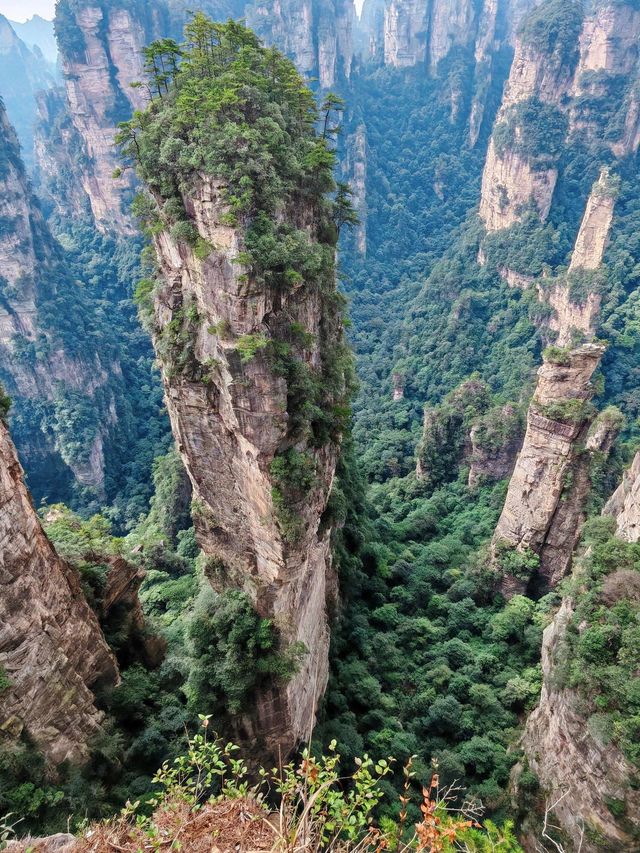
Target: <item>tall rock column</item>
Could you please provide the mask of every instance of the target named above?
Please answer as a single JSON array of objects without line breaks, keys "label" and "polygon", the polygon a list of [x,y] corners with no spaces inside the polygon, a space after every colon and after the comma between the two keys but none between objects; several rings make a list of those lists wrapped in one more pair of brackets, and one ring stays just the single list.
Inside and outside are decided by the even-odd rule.
[{"label": "tall rock column", "polygon": [[[501,556],[513,550],[522,554],[532,552],[540,558],[540,573],[545,583],[554,586],[567,574],[584,519],[584,503],[590,488],[589,472],[590,456],[594,453],[608,453],[621,425],[617,411],[606,410],[594,421],[596,411],[589,403],[594,393],[591,379],[605,351],[604,345],[592,342],[601,298],[592,274],[601,266],[612,220],[615,201],[615,185],[607,170],[603,170],[591,193],[577,238],[569,273],[549,287],[539,286],[540,296],[547,299],[555,312],[550,325],[558,334],[558,346],[547,348],[538,376],[537,387],[528,413],[527,430],[493,540],[494,561],[499,565],[506,566]],[[507,596],[524,590],[530,578],[527,568],[519,575],[506,569],[504,573],[503,590]],[[571,281],[581,275],[588,290],[579,304],[571,298]],[[572,348],[576,336],[588,342]]]},{"label": "tall rock column", "polygon": [[102,716],[95,706],[92,688],[102,683],[115,683],[118,678],[117,665],[106,643],[96,617],[84,598],[77,574],[57,554],[45,536],[24,483],[22,470],[6,426],[0,420],[0,673],[4,678],[0,691],[0,737],[18,738],[23,733],[35,742],[52,765],[66,761],[81,762],[88,754],[88,742],[99,732]]},{"label": "tall rock column", "polygon": [[[148,302],[174,436],[192,482],[197,538],[208,560],[207,573],[216,590],[243,589],[262,616],[272,620],[285,647],[305,648],[299,669],[287,683],[275,681],[259,692],[247,725],[270,752],[286,751],[307,735],[328,677],[328,612],[337,592],[331,557],[331,524],[323,519],[333,479],[348,408],[346,373],[351,363],[342,338],[341,299],[336,292],[334,205],[324,195],[332,185],[333,154],[307,121],[300,123],[300,103],[288,100],[303,84],[290,62],[262,48],[252,34],[239,25],[227,24],[208,65],[233,85],[233,73],[225,64],[245,42],[249,46],[253,72],[268,94],[240,102],[231,124],[226,112],[196,110],[184,136],[173,103],[154,102],[140,126],[131,126],[138,145],[128,148],[155,200],[154,243],[160,271]],[[198,152],[207,165],[195,170],[189,163],[176,175],[174,158],[165,159],[158,146],[193,145],[206,122],[207,140]],[[204,101],[218,79],[192,77],[197,57],[179,71],[179,93],[196,88]],[[237,189],[251,185],[245,171],[258,161],[270,164],[239,204]],[[309,93],[304,108],[309,119],[313,114]],[[173,180],[178,196],[166,196]]]}]

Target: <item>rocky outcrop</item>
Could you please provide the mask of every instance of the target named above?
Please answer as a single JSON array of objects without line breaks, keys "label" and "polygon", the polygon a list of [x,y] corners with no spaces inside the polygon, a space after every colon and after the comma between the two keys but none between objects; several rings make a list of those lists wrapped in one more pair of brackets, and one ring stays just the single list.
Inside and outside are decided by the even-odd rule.
[{"label": "rocky outcrop", "polygon": [[102,716],[95,707],[92,689],[99,684],[114,683],[118,680],[117,665],[105,641],[96,617],[83,596],[77,574],[58,556],[45,536],[24,483],[22,470],[5,424],[0,422],[0,668],[10,685],[0,692],[0,738],[16,738],[24,733],[35,742],[52,765],[65,761],[80,762],[87,756],[89,741],[99,732]]},{"label": "rocky outcrop", "polygon": [[630,468],[625,472],[622,482],[604,507],[603,514],[615,518],[617,524],[616,535],[629,542],[636,542],[640,540],[640,453],[637,453]]},{"label": "rocky outcrop", "polygon": [[[603,345],[591,343],[571,349],[575,337],[588,341],[594,338],[601,297],[593,274],[601,267],[613,217],[617,184],[605,168],[594,186],[586,207],[567,276],[562,276],[553,283],[538,281],[538,297],[554,310],[546,322],[557,335],[557,346],[546,351],[543,365],[539,372],[536,392],[529,410],[527,432],[510,485],[505,505],[494,535],[494,556],[502,548],[538,554],[540,561],[540,575],[546,584],[554,586],[568,573],[584,520],[584,505],[590,490],[591,460],[609,454],[620,427],[618,410],[605,410],[592,425],[595,413],[589,405],[593,391],[590,380],[605,351]],[[507,577],[503,588],[509,594],[526,589],[526,573],[522,578]],[[576,285],[581,285],[580,297],[575,296]]]},{"label": "rocky outcrop", "polygon": [[[201,238],[215,248],[206,260],[199,259],[192,248],[163,232],[154,238],[162,278],[155,295],[155,343],[161,357],[167,404],[177,445],[193,485],[194,520],[199,543],[209,560],[207,574],[216,588],[243,587],[261,614],[273,620],[285,644],[302,643],[307,651],[297,674],[285,685],[275,685],[257,697],[254,717],[244,721],[250,732],[270,753],[285,752],[306,735],[328,678],[328,609],[337,592],[331,561],[330,529],[320,523],[332,485],[339,445],[331,441],[315,447],[294,431],[296,418],[288,382],[269,356],[268,339],[291,328],[304,329],[304,341],[289,336],[287,347],[318,378],[330,353],[341,344],[341,322],[327,311],[320,289],[305,281],[283,293],[257,281],[251,269],[243,266],[244,238],[242,227],[225,225],[228,211],[222,196],[225,184],[201,174],[194,192],[184,201]],[[176,371],[165,337],[183,323],[189,355],[188,368]],[[314,209],[296,204],[285,210],[286,219],[317,239]],[[242,355],[242,345],[251,346],[250,354]]]},{"label": "rocky outcrop", "polygon": [[545,220],[548,216],[558,175],[557,168],[536,168],[526,156],[510,150],[498,153],[493,139],[490,144],[483,174],[480,209],[480,216],[488,232],[498,231],[509,227],[522,219],[523,213],[534,207],[540,219]]},{"label": "rocky outcrop", "polygon": [[588,201],[572,256],[569,272],[579,269],[586,270],[596,270],[601,266],[609,239],[615,204],[617,194],[615,184],[608,170],[603,170],[598,181],[594,186]]},{"label": "rocky outcrop", "polygon": [[[509,227],[520,220],[525,212],[533,207],[542,221],[546,219],[549,213],[558,175],[553,157],[540,159],[538,151],[533,152],[525,146],[530,132],[518,110],[519,105],[532,102],[560,108],[572,82],[572,66],[563,52],[555,51],[550,54],[541,50],[539,46],[521,37],[516,42],[515,54],[487,156],[483,174],[480,209],[480,217],[489,232],[498,231]],[[510,131],[507,140],[502,139],[498,145],[498,132],[508,127]]]},{"label": "rocky outcrop", "polygon": [[[637,41],[640,34],[640,12],[629,2],[591,4],[585,17],[579,4],[567,4],[566,11],[553,0],[548,0],[528,18],[519,38],[484,170],[480,216],[489,232],[505,229],[519,221],[532,207],[543,222],[548,216],[558,175],[558,145],[541,160],[537,151],[525,151],[524,143],[536,130],[518,117],[518,108],[529,103],[552,109],[566,120],[566,139],[579,139],[581,144],[607,145],[618,158],[636,151],[640,140],[640,109],[637,102]],[[505,128],[510,121],[512,125],[510,137],[505,144]],[[560,16],[557,23],[546,15]],[[549,126],[550,112],[543,123]]]},{"label": "rocky outcrop", "polygon": [[[570,599],[565,599],[553,622],[545,629],[542,651],[543,685],[539,705],[529,717],[521,744],[531,770],[537,777],[545,796],[547,806],[555,805],[550,822],[560,826],[573,845],[569,849],[595,853],[604,849],[634,850],[634,836],[629,831],[634,826],[637,832],[640,809],[640,793],[632,781],[637,773],[614,743],[605,743],[596,737],[585,719],[584,702],[575,691],[561,685],[559,671],[567,665],[566,633],[574,615]],[[526,849],[537,850],[536,839],[540,838],[539,828],[530,813],[526,819]],[[615,802],[625,803],[626,828],[608,805]],[[514,780],[517,787],[520,768],[516,768]]]},{"label": "rocky outcrop", "polygon": [[[596,142],[603,133],[597,114],[593,114],[588,105],[590,101],[597,104],[600,99],[608,99],[610,85],[625,79],[625,85],[622,90],[622,98],[627,100],[625,127],[622,139],[612,138],[609,143],[618,157],[638,150],[635,88],[637,88],[638,68],[637,40],[640,35],[640,12],[631,1],[618,3],[609,1],[600,4],[585,18],[579,42],[580,57],[575,73],[572,94],[574,100],[570,109],[571,133]],[[621,95],[618,84],[613,99]],[[615,106],[623,107],[624,102]]]},{"label": "rocky outcrop", "polygon": [[392,375],[392,381],[393,387],[392,398],[394,402],[398,402],[404,399],[405,383],[405,377],[403,373],[394,372]]},{"label": "rocky outcrop", "polygon": [[[531,552],[540,556],[540,573],[546,584],[555,585],[566,571],[581,528],[574,511],[570,523],[564,516],[564,503],[573,489],[577,447],[585,443],[594,415],[588,404],[594,392],[590,380],[605,351],[602,345],[586,344],[563,355],[561,364],[547,357],[539,371],[536,392],[528,412],[526,436],[509,487],[505,504],[494,534],[493,547],[495,556],[499,551],[512,550],[525,554]],[[503,591],[508,595],[524,591],[530,578],[507,575],[503,582]],[[562,550],[556,538],[562,539],[556,528],[568,529],[568,535],[575,538],[568,552]],[[575,498],[579,506],[584,497],[583,493]]]},{"label": "rocky outcrop", "polygon": [[[473,431],[473,427],[490,407],[491,397],[487,384],[477,378],[470,378],[448,394],[438,406],[425,406],[422,437],[417,448],[416,478],[433,488],[445,482],[449,482],[456,476],[459,465],[464,461],[468,461],[472,454],[472,441],[470,435]],[[486,428],[481,430],[483,437],[489,433]]]},{"label": "rocky outcrop", "polygon": [[470,451],[468,460],[470,464],[468,484],[470,489],[476,489],[483,484],[501,481],[511,476],[522,443],[524,432],[523,418],[520,410],[512,404],[506,405],[490,411],[474,423],[469,435]]},{"label": "rocky outcrop", "polygon": [[[16,441],[33,477],[38,478],[38,469],[64,471],[81,485],[101,494],[104,481],[104,438],[116,420],[115,404],[108,387],[111,379],[119,374],[119,363],[111,361],[106,369],[86,334],[94,308],[88,305],[83,292],[66,267],[61,249],[49,233],[26,176],[18,151],[17,140],[0,104],[0,142],[4,155],[0,168],[0,215],[3,225],[0,235],[0,350],[2,357],[0,379],[15,402]],[[82,439],[77,434],[69,441],[67,434],[69,420],[83,407],[94,411],[94,418],[84,417]],[[73,329],[73,341],[68,332],[70,325]]]},{"label": "rocky outcrop", "polygon": [[[596,278],[592,274],[601,267],[609,238],[616,198],[616,182],[605,168],[591,191],[574,249],[567,278],[562,277],[549,288],[539,287],[539,298],[553,307],[553,313],[549,319],[549,328],[558,333],[556,343],[562,347],[569,346],[576,335],[588,339],[594,337],[601,301],[601,296]],[[582,295],[578,298],[571,296],[576,290]]]}]

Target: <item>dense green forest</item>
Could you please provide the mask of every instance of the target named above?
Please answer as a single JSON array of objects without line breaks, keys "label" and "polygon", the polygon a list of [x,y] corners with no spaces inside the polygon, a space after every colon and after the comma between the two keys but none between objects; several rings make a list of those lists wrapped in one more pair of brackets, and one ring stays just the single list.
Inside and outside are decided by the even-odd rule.
[{"label": "dense green forest", "polygon": [[[332,277],[332,248],[340,234],[339,270],[351,320],[349,332],[358,370],[352,418],[325,522],[337,522],[332,543],[342,597],[333,625],[330,680],[313,739],[320,751],[334,741],[347,766],[362,754],[395,757],[398,768],[380,780],[382,817],[392,818],[403,765],[413,756],[416,779],[428,780],[435,762],[444,784],[460,779],[499,823],[534,809],[539,780],[524,766],[516,815],[508,791],[511,770],[522,757],[517,738],[541,691],[541,637],[566,592],[576,598],[562,677],[588,704],[589,723],[639,768],[638,597],[634,592],[640,559],[638,546],[620,542],[599,513],[639,444],[640,390],[640,210],[637,155],[616,160],[604,141],[619,121],[613,95],[580,107],[600,115],[602,137],[566,139],[564,117],[532,103],[497,128],[495,144],[508,144],[518,123],[529,128],[528,140],[559,164],[559,180],[547,223],[530,213],[508,230],[487,237],[477,215],[482,169],[512,51],[504,47],[497,56],[479,140],[468,142],[474,63],[472,51],[453,50],[431,78],[421,69],[362,68],[338,89],[346,103],[341,136],[335,143],[311,132],[318,115],[313,94],[276,50],[262,50],[241,24],[219,25],[220,59],[213,84],[203,73],[199,39],[211,35],[211,23],[197,16],[187,30],[189,49],[167,39],[148,48],[146,58],[156,106],[120,126],[120,141],[154,194],[135,203],[149,237],[165,226],[204,258],[212,250],[198,237],[182,201],[197,168],[223,174],[231,188],[230,226],[258,207],[247,236],[249,259],[265,280],[286,288],[308,274]],[[110,556],[123,555],[147,572],[140,591],[147,624],[141,636],[121,612],[102,624],[122,668],[122,684],[98,696],[108,721],[86,768],[64,768],[54,783],[32,743],[0,751],[0,811],[24,815],[26,828],[52,831],[65,824],[67,813],[92,818],[110,815],[126,800],[150,798],[152,775],[161,763],[180,754],[182,732],[207,713],[222,730],[232,716],[250,707],[257,686],[271,679],[286,681],[296,669],[296,652],[281,654],[274,625],[258,616],[244,592],[215,593],[207,579],[192,523],[191,488],[171,438],[149,338],[136,318],[133,295],[148,326],[154,271],[138,259],[143,241],[100,236],[89,223],[62,222],[56,232],[71,265],[97,306],[95,333],[110,347],[110,330],[116,326],[123,387],[118,436],[106,449],[109,473],[106,502],[67,488],[40,510],[46,531],[61,555],[78,569],[87,598],[99,612]],[[543,350],[553,337],[534,289],[510,288],[499,272],[501,265],[535,277],[564,275],[589,193],[603,166],[611,166],[619,186],[613,230],[601,276],[602,309],[598,334],[609,345],[597,379],[596,407],[615,406],[625,415],[622,436],[610,457],[592,476],[579,578],[537,598],[500,596],[487,548],[504,503],[508,480],[469,482],[469,435],[473,426],[484,448],[518,447]],[[367,252],[359,252],[347,187],[335,187],[332,172],[351,135],[364,124],[366,136]],[[343,388],[318,387],[298,375],[299,427],[312,433],[317,446],[343,432],[349,416],[345,400],[328,407]],[[278,219],[280,199],[303,181],[310,197],[324,199],[325,252],[316,252]],[[552,19],[533,14],[523,34],[543,48],[575,40],[576,10],[573,3]],[[282,492],[304,480],[304,461],[292,451],[282,458]],[[189,341],[178,335],[167,343],[174,369],[190,374]],[[72,406],[59,412],[60,430],[80,442],[84,413]],[[208,100],[207,120],[193,126],[193,98]],[[248,360],[267,342],[255,338],[241,342]],[[167,652],[160,663],[147,651],[162,636]],[[340,100],[332,96],[324,101],[325,129]],[[29,482],[37,501],[52,495],[44,483]],[[294,370],[280,347],[283,375]],[[180,56],[184,86],[174,86]],[[245,126],[247,102],[257,126]],[[225,51],[237,51],[242,61],[229,63]],[[615,590],[625,580],[631,587],[622,598]],[[343,369],[349,354],[335,353]]]}]

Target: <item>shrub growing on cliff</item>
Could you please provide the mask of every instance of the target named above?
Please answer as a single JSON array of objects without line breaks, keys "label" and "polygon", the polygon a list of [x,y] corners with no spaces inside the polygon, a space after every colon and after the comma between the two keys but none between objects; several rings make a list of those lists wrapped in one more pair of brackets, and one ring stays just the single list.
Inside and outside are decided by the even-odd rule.
[{"label": "shrub growing on cliff", "polygon": [[255,690],[265,678],[288,679],[296,672],[300,656],[305,653],[304,647],[298,644],[284,648],[272,622],[259,616],[246,594],[238,590],[227,590],[218,596],[206,581],[195,607],[189,630],[193,663],[187,687],[190,704],[193,708],[208,707],[219,720],[229,713],[236,714],[246,710]]},{"label": "shrub growing on cliff", "polygon": [[583,5],[581,0],[545,0],[527,16],[521,28],[519,35],[524,42],[531,45],[541,53],[548,55],[555,55],[564,63],[572,62],[577,55],[578,38],[581,29],[583,16]]},{"label": "shrub growing on cliff", "polygon": [[614,742],[630,761],[640,767],[640,752],[638,737],[640,730],[640,627],[640,544],[625,542],[612,535],[612,519],[597,518],[585,526],[584,540],[589,549],[582,561],[579,573],[574,582],[575,606],[571,627],[566,636],[569,647],[569,685],[578,691],[587,705],[592,732],[601,740]]}]

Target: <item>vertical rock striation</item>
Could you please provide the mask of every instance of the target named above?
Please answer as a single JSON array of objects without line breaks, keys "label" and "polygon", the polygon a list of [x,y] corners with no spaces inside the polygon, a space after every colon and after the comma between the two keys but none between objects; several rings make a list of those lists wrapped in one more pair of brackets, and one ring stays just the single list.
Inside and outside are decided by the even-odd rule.
[{"label": "vertical rock striation", "polygon": [[625,472],[621,484],[608,501],[603,511],[603,515],[615,518],[617,527],[616,535],[627,542],[636,542],[640,540],[640,453],[636,453],[631,467]]},{"label": "vertical rock striation", "polygon": [[[193,486],[196,535],[207,559],[207,574],[216,591],[243,589],[260,615],[273,621],[284,649],[305,649],[298,671],[286,682],[276,680],[258,691],[253,712],[244,718],[245,734],[263,745],[268,753],[286,752],[307,735],[328,677],[329,611],[337,593],[331,553],[331,523],[325,514],[348,412],[350,357],[343,340],[341,298],[337,295],[335,253],[339,208],[324,195],[333,187],[333,153],[313,128],[314,110],[307,99],[308,116],[301,122],[299,92],[303,84],[289,61],[259,47],[252,34],[239,25],[228,24],[219,51],[212,50],[211,65],[198,77],[186,61],[178,75],[177,92],[190,85],[215,88],[233,53],[249,42],[255,75],[264,77],[263,88],[237,105],[233,123],[226,112],[195,112],[193,130],[205,167],[185,166],[176,178],[174,159],[162,157],[165,139],[174,129],[174,104],[154,103],[139,127],[139,145],[129,149],[156,205],[153,234],[160,275],[149,291],[149,311],[156,350],[161,362],[167,405],[176,442]],[[238,129],[246,123],[249,151],[237,160],[235,143],[222,156],[218,141],[232,134],[242,143]],[[240,206],[238,189],[251,183],[244,171],[263,161],[269,163],[267,176],[260,174]],[[209,132],[204,146],[198,135],[205,120]],[[173,179],[176,194],[164,196]],[[268,133],[254,133],[254,126],[268,129]],[[289,140],[285,153],[280,139]]]},{"label": "vertical rock striation", "polygon": [[441,60],[445,58],[453,48],[475,48],[476,61],[480,67],[485,62],[490,65],[491,55],[503,42],[512,43],[520,21],[528,11],[536,5],[536,0],[484,0],[480,3],[469,0],[388,0],[384,5],[384,22],[381,28],[380,20],[382,4],[369,0],[364,7],[360,27],[369,33],[369,58],[376,58],[381,37],[384,44],[382,57],[385,64],[395,67],[425,66],[426,71],[435,72]]},{"label": "vertical rock striation", "polygon": [[[116,420],[114,401],[109,389],[110,377],[119,375],[118,361],[103,362],[90,338],[92,326],[92,311],[79,284],[70,277],[60,248],[49,233],[24,171],[15,135],[0,103],[0,215],[3,225],[0,235],[0,351],[3,355],[0,379],[16,402],[14,415],[17,443],[35,480],[47,470],[50,480],[53,469],[61,479],[69,477],[101,494],[104,481],[104,439]],[[67,436],[68,420],[80,408],[94,413],[84,418],[82,435]]]},{"label": "vertical rock striation", "polygon": [[[222,198],[223,184],[203,174],[197,190],[186,200],[200,236],[216,248],[205,262],[198,259],[191,249],[164,232],[154,239],[164,282],[155,295],[156,343],[162,358],[161,334],[187,310],[198,316],[191,329],[195,370],[190,376],[176,374],[163,358],[163,373],[167,404],[176,441],[193,485],[196,530],[202,550],[210,557],[210,580],[221,589],[238,585],[248,592],[262,616],[273,618],[287,643],[303,643],[308,651],[301,669],[285,687],[258,698],[254,733],[276,754],[278,745],[286,751],[306,735],[328,678],[328,608],[336,595],[336,582],[331,565],[330,530],[320,523],[333,482],[338,446],[329,444],[314,449],[291,434],[290,390],[281,372],[274,367],[265,348],[244,364],[236,343],[250,335],[271,335],[278,326],[296,324],[315,342],[304,347],[303,360],[313,370],[322,370],[321,342],[335,343],[340,329],[324,314],[320,294],[307,282],[283,296],[264,288],[238,260],[245,248],[243,230],[223,225],[228,210]],[[295,508],[295,531],[280,522],[272,467],[277,455],[288,447],[300,458],[313,459],[313,484]],[[313,209],[299,208],[286,214],[297,227],[316,232]]]},{"label": "vertical rock striation", "polygon": [[308,76],[317,76],[321,88],[332,88],[340,79],[348,78],[351,73],[353,49],[353,30],[355,18],[355,8],[351,0],[324,0],[318,3],[307,0],[270,0],[247,4],[245,12],[248,26],[254,29],[268,44],[276,46],[294,61],[299,71]]},{"label": "vertical rock striation", "polygon": [[155,34],[153,24],[156,16],[144,27],[134,11],[95,2],[80,3],[73,0],[62,0],[56,8],[56,29],[65,83],[69,116],[82,144],[82,154],[76,166],[83,190],[89,200],[95,222],[101,230],[111,229],[123,233],[133,233],[133,225],[128,208],[132,187],[131,175],[113,177],[117,162],[114,139],[117,122],[128,118],[131,111],[141,106],[144,98],[142,90],[131,88],[131,83],[143,79],[142,48]]},{"label": "vertical rock striation", "polygon": [[80,762],[87,756],[88,741],[99,732],[102,716],[95,706],[92,688],[101,683],[115,683],[118,678],[117,665],[104,639],[96,617],[84,598],[77,575],[56,553],[44,534],[23,480],[23,472],[5,424],[0,422],[0,668],[10,684],[0,692],[0,737],[16,738],[24,733],[35,742],[53,766],[65,761]]},{"label": "vertical rock striation", "polygon": [[[516,42],[516,51],[483,174],[480,216],[488,232],[501,231],[519,222],[532,208],[543,222],[548,217],[558,176],[559,153],[565,140],[609,149],[619,158],[636,151],[640,142],[640,110],[637,99],[637,40],[640,33],[640,14],[632,2],[602,2],[589,5],[586,15],[579,3],[558,4],[555,0],[545,0],[526,20]],[[551,146],[548,139],[539,135],[541,129],[554,125],[558,137]],[[534,149],[526,143],[532,138],[539,139]]]},{"label": "vertical rock striation", "polygon": [[[558,333],[558,346],[546,350],[527,420],[527,431],[493,540],[494,559],[499,563],[499,551],[514,549],[520,553],[533,552],[540,557],[540,574],[545,584],[555,586],[568,572],[584,519],[584,504],[590,488],[590,460],[598,454],[609,454],[620,426],[617,415],[606,410],[594,423],[595,411],[590,403],[594,391],[591,379],[605,351],[604,345],[588,342],[576,348],[570,348],[576,336],[588,341],[594,337],[600,296],[592,279],[586,281],[587,290],[581,303],[573,302],[571,290],[572,276],[587,276],[601,266],[613,217],[615,198],[610,174],[604,169],[591,193],[576,242],[568,277],[557,279],[549,294],[543,284],[539,286],[539,296],[548,300],[555,313],[549,325]],[[525,571],[523,577],[506,576],[502,587],[506,594],[524,590],[530,579]]]}]

